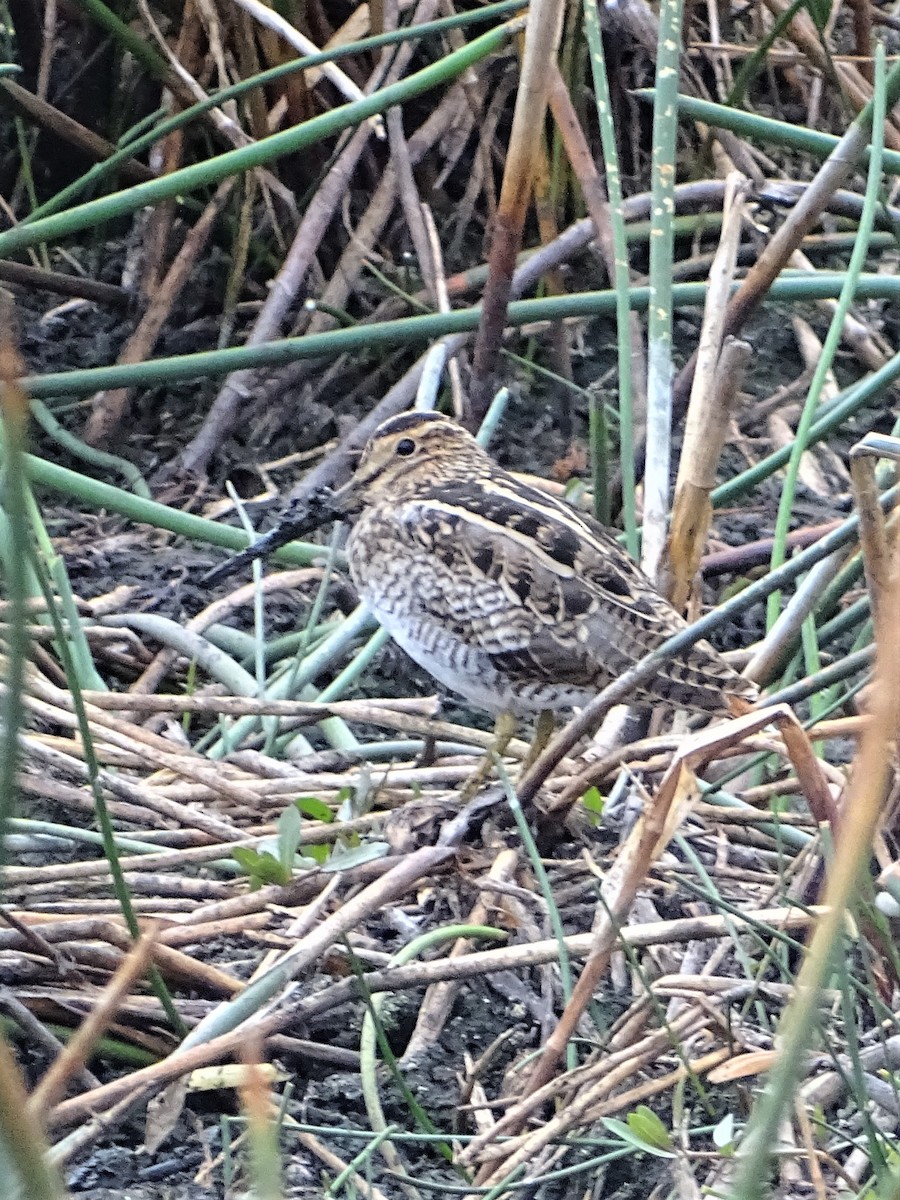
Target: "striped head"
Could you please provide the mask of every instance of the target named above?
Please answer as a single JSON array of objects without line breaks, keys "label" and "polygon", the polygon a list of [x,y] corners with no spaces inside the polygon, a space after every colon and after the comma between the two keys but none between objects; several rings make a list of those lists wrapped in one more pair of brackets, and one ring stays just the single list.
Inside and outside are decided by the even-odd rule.
[{"label": "striped head", "polygon": [[436,485],[459,480],[471,480],[489,475],[497,469],[490,458],[467,431],[450,419],[433,412],[409,412],[389,419],[378,427],[365,447],[357,469],[350,481],[335,494],[334,502],[350,515],[374,503],[408,500],[431,492]]}]

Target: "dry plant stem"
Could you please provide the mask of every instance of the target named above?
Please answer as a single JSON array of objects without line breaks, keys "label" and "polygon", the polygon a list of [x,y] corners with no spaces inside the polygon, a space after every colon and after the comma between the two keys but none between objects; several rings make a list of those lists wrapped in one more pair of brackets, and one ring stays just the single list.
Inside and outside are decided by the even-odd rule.
[{"label": "dry plant stem", "polygon": [[[564,785],[561,792],[548,803],[542,806],[542,810],[551,813],[569,809],[581,799],[588,788],[593,785],[602,786],[607,779],[624,765],[640,766],[648,774],[658,773],[669,768],[672,756],[683,743],[683,737],[645,738],[633,745],[615,748],[600,758],[579,766],[578,773],[569,779],[553,777]],[[717,761],[752,753],[775,754],[782,758],[793,758],[786,745],[778,743],[767,737],[746,735],[741,744],[732,746],[722,745],[718,747]],[[840,769],[817,759],[817,771],[829,782],[838,787],[844,786],[845,778]],[[732,811],[727,814],[727,820],[738,819]],[[822,798],[818,790],[813,797],[817,801]],[[726,814],[719,810],[721,820],[726,820]],[[845,733],[843,726],[836,736]],[[800,757],[805,763],[805,754]]]},{"label": "dry plant stem", "polygon": [[853,11],[853,18],[856,55],[863,59],[859,64],[859,71],[868,84],[873,84],[874,70],[872,60],[872,15],[869,0],[851,0],[851,7]]},{"label": "dry plant stem", "polygon": [[[52,1059],[64,1052],[65,1046],[37,1018],[30,1009],[13,995],[6,987],[0,989],[0,1006],[30,1040],[32,1045],[38,1047]],[[75,1077],[83,1087],[90,1088],[100,1086],[100,1082],[87,1068],[82,1068],[75,1072]]]},{"label": "dry plant stem", "polygon": [[[469,108],[475,127],[476,146],[471,169],[454,221],[455,229],[448,244],[448,252],[451,257],[460,258],[465,241],[474,221],[479,196],[483,195],[490,230],[496,218],[498,198],[494,177],[494,159],[496,152],[496,138],[498,125],[508,111],[508,100],[518,81],[508,71],[489,92],[483,89],[480,97],[468,91]],[[450,170],[458,165],[463,150],[461,145],[441,173],[445,180]]]},{"label": "dry plant stem", "polygon": [[[22,792],[58,803],[63,808],[94,815],[95,807],[94,799],[88,788],[68,786],[48,778],[45,773],[36,777],[20,773],[17,782]],[[107,806],[111,815],[122,821],[130,820],[137,826],[158,830],[170,827],[164,817],[148,811],[145,805],[123,803],[107,800]]]},{"label": "dry plant stem", "polygon": [[[437,697],[403,697],[366,701],[336,701],[329,703],[267,699],[259,700],[238,696],[183,694],[130,695],[85,691],[87,703],[105,710],[174,714],[196,712],[237,716],[250,715],[275,715],[305,719],[315,723],[331,715],[352,714],[351,719],[381,724],[389,728],[405,728],[403,721],[405,715],[415,718],[430,718],[438,709]],[[451,733],[461,736],[470,732],[476,735],[475,745],[488,744],[490,734],[445,722],[437,722],[442,737]],[[395,717],[402,723],[396,726],[392,723]]]},{"label": "dry plant stem", "polygon": [[[318,53],[319,47],[272,9],[256,0],[236,0],[237,4],[253,17],[255,21],[273,30],[303,55],[310,55]],[[333,62],[325,62],[317,69],[317,73],[328,78],[341,94],[351,101],[363,98],[363,93],[348,75]],[[371,118],[376,130],[380,130],[381,122],[380,117]]]},{"label": "dry plant stem", "polygon": [[[192,1050],[180,1053],[112,1084],[60,1105],[51,1118],[54,1124],[71,1124],[99,1113],[100,1124],[93,1136],[122,1118],[152,1091],[190,1071],[235,1054],[247,1036],[243,1027]],[[558,961],[559,945],[555,938],[543,942],[475,953],[460,959],[443,959],[366,973],[365,982],[371,992],[426,986],[442,979],[467,978],[496,971],[524,968]],[[631,926],[622,931],[624,939],[636,946],[685,941],[702,937],[721,938],[743,930],[747,922],[794,932],[802,931],[823,915],[824,909],[774,908],[737,916],[703,916]],[[356,979],[343,979],[296,1006],[264,1018],[256,1027],[264,1035],[359,998]],[[587,934],[566,938],[566,946],[574,957],[588,954],[593,935]],[[60,1147],[56,1162],[69,1157],[82,1143],[75,1133]]]},{"label": "dry plant stem", "polygon": [[396,107],[388,111],[386,118],[391,155],[400,200],[423,280],[430,295],[432,305],[437,306],[435,269],[423,216],[421,202],[415,182],[409,148],[403,128],[402,110]]},{"label": "dry plant stem", "polygon": [[[550,87],[548,97],[550,109],[564,144],[569,162],[580,184],[584,201],[593,224],[609,280],[615,279],[615,253],[606,190],[561,74],[558,64],[554,61],[551,66]],[[633,405],[636,413],[646,414],[646,366],[640,319],[637,313],[632,311],[629,320],[629,331],[631,350]]]},{"label": "dry plant stem", "polygon": [[[449,313],[451,309],[439,233],[430,208],[424,202],[421,207],[428,243],[430,249],[433,274],[433,284],[439,312]],[[448,359],[447,370],[452,390],[454,415],[459,419],[464,414],[465,398],[461,369],[457,359],[453,357]],[[446,344],[442,344],[442,353],[446,356]]]},{"label": "dry plant stem", "polygon": [[[207,100],[208,96],[190,73],[178,60],[166,39],[157,26],[146,0],[137,0],[138,8],[161,52],[167,60],[170,68],[166,77],[166,83],[174,95],[185,108]],[[204,118],[216,129],[223,139],[236,148],[250,144],[254,140],[219,107],[206,111]],[[293,198],[286,188],[267,170],[260,169],[261,176],[269,187],[277,192],[285,203],[295,210]]]},{"label": "dry plant stem", "polygon": [[900,730],[900,575],[896,576],[884,597],[883,617],[875,627],[878,640],[876,678],[873,688],[872,720],[865,728],[847,796],[841,808],[845,814],[843,835],[838,842],[825,893],[827,913],[818,924],[797,979],[795,997],[784,1016],[779,1032],[782,1050],[755,1113],[751,1115],[751,1136],[745,1136],[738,1149],[735,1188],[744,1197],[759,1197],[766,1182],[769,1153],[781,1116],[781,1104],[801,1069],[802,1057],[818,1024],[819,995],[843,941],[846,914],[859,892],[859,883],[879,821],[893,758],[892,746]]},{"label": "dry plant stem", "polygon": [[[461,981],[493,973],[536,968],[559,961],[559,942],[554,937],[528,943],[470,953],[461,957],[449,957],[368,971],[364,978],[370,992],[392,991],[431,986],[446,980]],[[648,922],[625,926],[620,933],[621,941],[635,949],[697,941],[713,941],[752,930],[762,931],[776,929],[785,933],[803,934],[826,910],[813,906],[809,908],[774,907],[738,914],[706,915]],[[233,909],[248,915],[269,905],[285,906],[298,903],[298,896],[289,889],[270,887],[255,893],[247,893],[233,900],[195,910],[196,914]],[[333,981],[327,989],[304,1001],[303,1016],[319,1015],[352,999],[357,992],[355,979]],[[586,959],[593,945],[593,933],[566,936],[563,942],[573,959]],[[181,927],[182,923],[171,930],[173,938]],[[170,931],[163,931],[162,937],[167,938]],[[491,891],[486,880],[485,891]]]},{"label": "dry plant stem", "polygon": [[[270,294],[245,344],[256,345],[272,340],[276,336],[308,273],[326,230],[347,193],[351,178],[372,134],[372,125],[367,123],[356,129],[350,137],[303,216],[296,236],[282,267],[273,281]],[[249,398],[258,372],[245,370],[232,373],[220,389],[198,433],[182,452],[179,461],[182,468],[193,473],[203,471],[216,448],[235,424],[241,407]],[[413,53],[411,44],[403,44],[392,61],[382,58],[367,86],[368,93],[399,78]],[[413,20],[422,22],[432,19],[438,0],[421,0]]]},{"label": "dry plant stem", "polygon": [[[222,24],[214,5],[208,0],[198,0],[197,4],[192,6],[194,19],[192,23],[196,27],[195,38],[204,36],[208,42],[208,63],[215,66],[215,77],[219,86],[225,86],[230,80],[223,39],[224,35]],[[227,109],[233,113],[237,110],[233,100],[227,103]]]},{"label": "dry plant stem", "polygon": [[509,146],[491,243],[488,278],[483,297],[481,318],[474,346],[472,383],[465,423],[470,429],[476,429],[485,416],[493,395],[496,365],[505,324],[506,311],[527,211],[546,112],[551,66],[556,60],[564,9],[561,0],[532,0],[527,17],[521,75],[514,111]]},{"label": "dry plant stem", "polygon": [[239,936],[246,931],[267,929],[272,926],[272,914],[264,911],[235,917],[229,920],[203,923],[196,922],[185,928],[178,926],[164,930],[159,937],[160,943],[175,948],[184,945],[192,945],[233,935]]},{"label": "dry plant stem", "polygon": [[[201,864],[230,856],[236,846],[257,846],[264,837],[271,837],[273,829],[269,828],[267,833],[183,849],[127,856],[120,859],[123,871],[141,874],[145,878],[153,878],[149,873]],[[110,870],[106,858],[94,859],[32,867],[9,867],[9,886],[46,885],[58,882],[109,876]],[[343,836],[368,832],[384,820],[384,813],[373,813],[344,822],[320,824],[310,821],[304,824],[299,845],[330,843]],[[379,859],[363,865],[366,871],[380,873],[388,869],[390,860]],[[7,945],[14,936],[0,929],[0,946]],[[285,805],[298,788],[292,783],[284,794]],[[314,870],[310,876],[299,876],[295,882],[301,886],[305,879],[319,874]],[[162,945],[167,942],[166,934],[161,934],[158,940]],[[460,778],[466,775],[461,769]]]},{"label": "dry plant stem", "polygon": [[[737,334],[799,245],[826,209],[832,196],[852,175],[869,142],[871,122],[857,120],[838,143],[746,276],[740,288],[728,304],[724,327],[726,333]],[[675,386],[675,403],[684,403],[691,387],[697,356],[696,351],[679,374]],[[895,102],[900,85],[900,73],[891,73],[887,97],[888,109]]]},{"label": "dry plant stem", "polygon": [[[377,243],[394,210],[400,189],[397,165],[392,158],[382,174],[377,186],[344,251],[332,276],[321,295],[320,303],[330,308],[343,308],[356,285],[364,265]],[[417,166],[433,148],[466,114],[465,96],[461,87],[454,86],[414,133],[405,142],[411,168]],[[316,311],[307,327],[310,333],[323,331],[334,326],[334,318],[324,311]],[[298,367],[310,368],[310,364],[299,362]]]},{"label": "dry plant stem", "polygon": [[[197,810],[171,800],[157,788],[132,782],[121,774],[102,768],[98,776],[99,785],[116,796],[124,796],[138,811],[148,809],[187,828],[196,828],[215,840],[237,841],[242,835],[241,831],[213,814]],[[197,774],[189,757],[180,758],[173,757],[166,765],[173,767],[175,776],[193,777],[195,782],[208,789],[206,797],[214,797],[220,792],[230,793],[237,804],[249,802],[250,793],[227,784],[223,790],[213,769]],[[84,763],[26,740],[22,745],[35,761],[55,770],[66,769],[87,784],[88,773]],[[67,799],[65,792],[50,779],[32,780],[32,793]],[[119,806],[119,815],[133,820],[134,809],[130,815],[124,806]],[[60,714],[57,709],[54,715],[63,717],[74,728],[75,722],[68,713]],[[28,703],[29,708],[46,715],[46,708]],[[86,804],[89,812],[93,804]],[[84,797],[90,798],[89,790]]]},{"label": "dry plant stem", "polygon": [[[767,563],[771,560],[774,538],[764,538],[744,545],[706,554],[701,559],[700,568],[705,578],[723,574],[739,573]],[[837,528],[841,522],[836,519],[820,525],[808,526],[791,531],[786,540],[786,545],[791,552],[808,547]]]},{"label": "dry plant stem", "polygon": [[[658,15],[646,0],[621,0],[616,4],[608,8],[604,15],[611,25],[618,26],[643,47],[653,61],[656,57],[659,37]],[[698,122],[698,130],[704,138],[712,132],[728,160],[728,169],[738,168],[757,183],[762,183],[763,175],[753,155],[749,153],[745,144],[735,135],[723,130],[708,131]],[[704,82],[688,56],[683,54],[681,58],[681,86],[686,95],[704,97],[708,95]]]},{"label": "dry plant stem", "polygon": [[33,291],[42,290],[90,300],[102,306],[109,306],[120,309],[130,307],[131,297],[127,290],[118,286],[79,276],[50,271],[26,264],[3,260],[0,264],[0,282],[11,282]]},{"label": "dry plant stem", "polygon": [[[165,322],[187,283],[196,263],[208,240],[213,226],[234,186],[234,179],[229,179],[220,184],[214,196],[188,234],[160,286],[154,290],[149,305],[138,326],[117,359],[118,364],[143,362],[153,350]],[[91,413],[84,432],[84,440],[91,445],[107,444],[117,437],[130,395],[130,389],[121,388],[98,393],[93,399]]]},{"label": "dry plant stem", "polygon": [[[237,607],[254,604],[257,584],[251,583],[236,589],[226,597],[212,602],[186,624],[185,628],[189,632],[201,633],[211,625],[229,616]],[[178,652],[167,647],[157,653],[138,678],[129,688],[129,695],[143,696],[154,692],[163,678],[178,658]],[[314,586],[321,582],[323,573],[321,568],[303,568],[297,570],[264,575],[258,587],[264,595],[281,590],[294,590],[306,585]]]},{"label": "dry plant stem", "polygon": [[[500,950],[482,951],[463,958],[434,960],[402,967],[370,970],[364,980],[372,992],[393,992],[427,986],[450,979],[462,982],[491,974],[535,969],[558,963],[559,943],[552,939]],[[799,935],[813,925],[824,909],[766,909],[733,918],[727,915],[654,922],[626,928],[623,939],[635,947],[666,946],[692,938],[729,943],[732,938],[753,930],[764,937],[773,927]],[[357,982],[338,966],[341,976],[301,1002],[295,1008],[282,1009],[283,1027],[309,1020],[321,1021],[325,1014],[359,999]],[[131,1018],[144,1023],[158,1019],[159,1007],[148,998],[135,997],[126,1008]],[[757,993],[757,985],[723,980],[713,991],[741,999]],[[591,936],[587,934],[565,938],[566,946],[574,958],[584,958],[589,953]],[[195,1019],[208,1013],[210,1004],[186,1004],[186,1014]],[[182,977],[184,987],[206,986],[203,977],[196,974]],[[610,1046],[629,1047],[635,1037],[633,1028]],[[699,981],[681,982],[681,993],[701,990]],[[53,995],[66,1001],[68,994],[57,988]],[[337,946],[328,957],[341,953]]]},{"label": "dry plant stem", "polygon": [[[555,1117],[532,1133],[524,1135],[502,1147],[492,1148],[484,1155],[488,1160],[478,1179],[482,1186],[498,1183],[519,1167],[527,1164],[534,1170],[536,1157],[544,1148],[577,1128],[635,1108],[670,1090],[687,1078],[701,1078],[729,1057],[731,1051],[724,1047],[695,1059],[664,1075],[654,1077],[625,1090],[612,1092],[643,1069],[648,1070],[671,1051],[672,1036],[696,1039],[717,1017],[712,1013],[700,1014],[696,1007],[690,1015],[671,1021],[668,1040],[657,1033],[647,1036],[621,1056],[611,1056],[597,1067],[575,1096],[561,1106]],[[559,1088],[555,1080],[540,1096],[540,1104],[558,1102]],[[492,1165],[502,1152],[513,1153],[497,1169]],[[468,1155],[476,1143],[470,1143],[463,1154]]]},{"label": "dry plant stem", "polygon": [[[384,172],[369,204],[358,224],[321,298],[321,306],[343,308],[355,285],[396,204],[397,180],[392,162]],[[416,165],[438,140],[462,121],[467,124],[471,119],[462,90],[455,87],[409,139],[408,146],[411,163]],[[421,383],[424,367],[433,351],[429,351],[387,394],[371,415],[351,435],[355,451],[366,441],[362,434],[363,428],[371,432],[381,420],[412,404]],[[290,379],[293,384],[308,378],[316,363],[301,362],[279,375],[279,383]],[[440,344],[446,357],[452,358],[472,335],[460,335],[442,339]],[[334,319],[324,311],[317,311],[310,322],[307,332],[314,333],[333,327]],[[314,470],[318,487],[325,481],[338,459],[328,459]],[[309,483],[305,480],[300,489],[305,490]],[[346,469],[341,467],[340,478],[346,474]],[[428,295],[422,295],[423,302],[428,302]]]},{"label": "dry plant stem", "polygon": [[[92,158],[102,162],[116,152],[116,146],[103,138],[10,79],[1,79],[0,88],[14,105],[30,119],[49,129],[63,140],[75,146]],[[130,183],[141,183],[156,177],[154,172],[138,160],[130,159],[120,165],[119,170],[124,181]]]},{"label": "dry plant stem", "polygon": [[[535,163],[533,182],[533,201],[540,242],[545,245],[554,243],[558,239],[559,231],[552,193],[551,170],[546,139],[542,138]],[[555,321],[550,324],[548,332],[548,346],[549,360],[553,368],[562,379],[573,380],[573,374],[568,336],[564,322]],[[551,295],[564,295],[566,290],[561,271],[548,272],[545,282],[546,294]]]},{"label": "dry plant stem", "polygon": [[[683,1013],[667,1030],[655,1030],[621,1051],[607,1056],[601,1064],[592,1064],[569,1073],[566,1080],[574,1086],[581,1085],[576,1097],[569,1096],[559,1112],[535,1131],[520,1137],[515,1136],[527,1118],[543,1104],[559,1099],[559,1081],[555,1080],[534,1094],[526,1094],[518,1104],[498,1120],[488,1135],[475,1138],[460,1156],[461,1164],[468,1165],[480,1158],[489,1160],[477,1176],[476,1182],[483,1187],[497,1182],[528,1161],[545,1146],[577,1125],[590,1112],[599,1111],[615,1089],[641,1069],[655,1062],[661,1054],[671,1050],[673,1037],[687,1039],[716,1020],[711,1012],[703,1013],[696,1010]],[[513,1141],[497,1146],[492,1144],[498,1136],[512,1137]],[[483,1153],[490,1146],[490,1156]]]},{"label": "dry plant stem", "polygon": [[[338,449],[321,462],[292,492],[292,496],[306,496],[311,489],[344,481],[354,457],[380,422],[413,404],[427,355],[421,357],[391,388],[373,410]],[[510,299],[519,298],[543,276],[570,259],[596,236],[593,220],[585,218],[566,229],[554,244],[539,248],[515,269]],[[360,261],[365,257],[363,246],[362,221],[321,301],[342,308],[347,292],[344,278],[355,278],[348,266],[347,256],[354,251]],[[681,185],[675,189],[679,209],[720,203],[724,190],[723,182],[717,180]],[[315,365],[304,360],[280,371],[274,384],[262,392],[274,400],[290,387],[296,387],[308,378]],[[643,220],[649,211],[649,195],[645,194],[625,200],[626,219]],[[481,278],[473,283],[468,272],[447,281],[452,296],[481,287]],[[448,356],[456,356],[471,339],[472,334],[457,334],[445,339]],[[434,118],[443,111],[443,104],[408,141],[414,164],[416,143]],[[329,320],[324,313],[316,313],[309,327],[310,332],[326,327]],[[374,209],[386,179],[387,170],[369,208]],[[383,307],[378,310],[379,319],[386,314]]]},{"label": "dry plant stem", "polygon": [[56,50],[57,0],[48,0],[44,10],[42,45],[38,67],[36,83],[36,94],[42,99],[46,99],[48,93],[52,63]]},{"label": "dry plant stem", "polygon": [[[184,749],[174,752],[172,742],[134,726],[98,709],[88,707],[88,716],[92,725],[103,729],[105,738],[114,744],[130,750],[136,744],[151,748],[155,765],[172,769],[175,773],[205,784],[215,790],[219,789],[239,803],[250,801],[252,797],[224,779],[220,770],[196,752]],[[28,704],[34,711],[46,713],[46,704],[42,705],[42,699],[50,704],[54,719],[75,730],[77,724],[70,695],[62,689],[53,687],[45,681],[37,682],[32,675],[28,681],[29,689]],[[210,816],[202,819],[213,836],[230,833],[240,836],[240,832],[226,823]],[[115,791],[129,787],[126,780],[118,780],[106,773],[102,773],[101,781]],[[147,791],[137,792],[147,801]],[[200,827],[199,814],[194,814],[194,819]],[[188,815],[182,810],[181,820]]]},{"label": "dry plant stem", "polygon": [[144,1085],[143,1089],[127,1096],[117,1104],[112,1106],[100,1116],[90,1116],[79,1127],[65,1138],[53,1145],[48,1154],[48,1159],[54,1165],[61,1167],[96,1141],[109,1135],[142,1100],[150,1098],[154,1089],[150,1086]]},{"label": "dry plant stem", "polygon": [[[448,1018],[458,990],[456,983],[448,980],[434,985],[428,990],[419,1010],[415,1028],[404,1052],[401,1063],[413,1063],[436,1043],[442,1029]],[[482,894],[464,922],[468,925],[481,925],[490,921],[491,902],[490,881],[498,880],[507,882],[513,878],[518,862],[518,852],[508,849],[500,852],[492,865],[482,889]],[[453,945],[447,957],[452,959],[464,956],[469,952],[472,945],[471,939],[459,938]]]},{"label": "dry plant stem", "polygon": [[[476,748],[486,749],[491,745],[492,735],[488,732],[437,720],[432,715],[437,709],[437,697],[405,700],[363,701],[337,701],[327,704],[300,701],[256,700],[237,697],[162,695],[134,697],[134,704],[121,705],[122,694],[96,693],[85,693],[88,702],[100,708],[127,708],[131,711],[173,714],[192,712],[234,716],[260,716],[271,715],[317,723],[332,716],[436,740],[464,741]],[[527,753],[528,743],[518,738],[509,743],[508,753],[520,759]],[[228,761],[238,761],[232,756]]]},{"label": "dry plant stem", "polygon": [[330,945],[381,908],[405,894],[414,883],[440,869],[453,859],[454,853],[444,848],[426,847],[401,858],[389,871],[343,902],[333,913],[301,939],[274,964],[265,975],[256,978],[246,990],[239,1005],[226,1005],[213,1013],[191,1032],[185,1043],[185,1048],[199,1043],[212,1034],[224,1023],[246,1020],[252,1003],[265,1003],[326,951]]},{"label": "dry plant stem", "polygon": [[[893,582],[900,568],[897,561],[892,562],[892,550],[897,550],[889,544],[886,521],[879,500],[880,495],[876,480],[875,467],[878,451],[868,446],[865,439],[852,448],[850,465],[855,505],[860,520],[860,544],[862,549],[866,581],[869,591],[873,617],[876,626],[885,619],[884,605],[886,597],[890,597]],[[900,459],[900,438],[897,442],[897,458]],[[876,640],[883,641],[884,633]]]},{"label": "dry plant stem", "polygon": [[39,1123],[29,1111],[27,1105],[27,1095],[13,1054],[4,1038],[0,1037],[0,1128],[3,1132],[4,1160],[15,1167],[14,1179],[4,1178],[6,1194],[42,1200],[64,1200],[65,1193],[55,1171],[47,1160],[44,1137]]},{"label": "dry plant stem", "polygon": [[[283,265],[272,283],[269,296],[244,344],[253,346],[268,342],[278,335],[281,325],[307,274],[327,228],[347,191],[352,174],[371,136],[371,126],[363,125],[356,129],[329,172],[305,214]],[[231,373],[220,389],[199,431],[181,453],[179,462],[182,469],[191,472],[202,472],[216,448],[236,423],[240,409],[249,401],[257,372],[248,369]]]},{"label": "dry plant stem", "polygon": [[614,251],[608,201],[604,185],[557,63],[553,62],[550,67],[550,77],[548,93],[548,104],[566,151],[569,162],[581,188],[585,205],[592,220],[609,279],[613,279]]},{"label": "dry plant stem", "polygon": [[668,570],[672,575],[666,581],[673,604],[681,612],[686,606],[699,571],[707,536],[712,522],[712,507],[710,495],[717,482],[717,468],[752,351],[749,343],[728,337],[721,349],[714,376],[708,379],[710,390],[702,393],[697,406],[693,427],[695,440],[691,436],[692,422],[689,414],[673,507],[668,552]]},{"label": "dry plant stem", "polygon": [[[826,1110],[834,1108],[846,1096],[852,1076],[853,1065],[848,1055],[842,1055],[838,1060],[839,1068],[816,1076],[805,1083],[800,1093],[804,1103],[812,1110],[820,1107]],[[894,1073],[900,1064],[900,1035],[893,1035],[876,1044],[859,1048],[859,1061],[867,1074],[874,1074],[885,1069]]]},{"label": "dry plant stem", "polygon": [[[169,198],[137,215],[132,230],[128,255],[122,277],[135,287],[143,303],[150,304],[162,280],[168,258],[177,203],[174,197]],[[203,58],[199,43],[202,34],[198,12],[194,6],[180,26],[172,53],[174,57],[192,77],[201,71]],[[160,176],[172,173],[182,165],[186,131],[180,128],[171,131],[160,141],[153,144],[149,151],[149,163]],[[168,108],[176,108],[177,104],[170,92],[163,97]]]},{"label": "dry plant stem", "polygon": [[691,393],[675,490],[663,588],[676,609],[682,613],[690,595],[712,518],[712,507],[709,496],[717,481],[717,467],[728,432],[731,407],[740,389],[744,368],[750,356],[750,345],[730,343],[727,355],[723,349],[725,310],[735,271],[749,181],[734,172],[727,179],[719,244],[711,270],[698,351],[698,363]]},{"label": "dry plant stem", "polygon": [[[284,934],[285,938],[296,939],[305,937],[325,911],[326,906],[330,905],[336,893],[342,885],[342,876],[335,875],[321,890],[312,902],[304,907],[298,917],[289,924]],[[264,974],[278,959],[278,951],[272,949],[261,961],[255,969],[250,981]]]},{"label": "dry plant stem", "polygon": [[[130,1092],[141,1092],[148,1084],[154,1087],[167,1083],[187,1072],[236,1051],[245,1042],[250,1029],[262,1036],[281,1027],[291,1014],[277,1013],[261,1020],[252,1015],[248,1006],[258,997],[258,1007],[267,1004],[273,995],[323,954],[333,942],[382,907],[403,895],[415,884],[443,866],[454,856],[451,851],[427,847],[408,855],[383,877],[346,901],[339,909],[289,951],[267,975],[255,981],[244,993],[245,1006],[232,1018],[219,1007],[196,1027],[182,1045],[165,1060],[75,1099],[63,1102],[50,1114],[49,1121],[54,1126],[70,1124],[118,1102]],[[238,1021],[228,1031],[213,1038],[212,1030],[231,1019]]]},{"label": "dry plant stem", "polygon": [[10,909],[3,907],[0,911],[3,921],[11,926],[15,930],[22,935],[25,945],[30,947],[39,954],[44,955],[53,963],[54,967],[60,976],[64,978],[66,971],[65,955],[55,951],[47,940],[37,931],[28,925],[29,916],[23,913],[21,921]]},{"label": "dry plant stem", "polygon": [[[58,1129],[93,1118],[108,1130],[113,1109],[117,1120],[123,1118],[130,1109],[167,1084],[195,1070],[237,1055],[247,1039],[248,1029],[243,1027],[186,1051],[176,1051],[160,1062],[139,1070],[94,1090],[62,1102],[48,1116],[48,1128]],[[285,1013],[277,1013],[254,1023],[253,1030],[263,1036],[277,1030],[289,1021]],[[54,1147],[50,1157],[55,1161],[64,1161],[70,1151],[68,1147],[62,1149]]]},{"label": "dry plant stem", "polygon": [[[849,313],[843,318],[842,333],[842,341],[856,356],[863,365],[872,371],[879,370],[894,352],[893,348],[882,334],[876,333],[855,315]],[[813,274],[816,269],[813,263],[800,249],[791,254],[790,266]],[[817,302],[817,306],[831,321],[838,307],[838,300],[831,299]],[[828,210],[833,211],[838,205],[830,205]],[[896,387],[890,389],[896,393]]]},{"label": "dry plant stem", "polygon": [[[133,948],[133,941],[126,927],[115,920],[92,918],[79,921],[52,922],[41,927],[41,933],[47,942],[65,944],[66,954],[74,961],[97,966],[102,970],[118,970],[124,958]],[[199,986],[212,989],[217,995],[232,997],[245,986],[241,981],[214,967],[201,963],[176,949],[154,942],[150,948],[152,959],[162,973],[189,986]],[[12,930],[0,930],[0,943],[6,949],[28,947],[30,939]]]},{"label": "dry plant stem", "polygon": [[731,744],[771,722],[778,723],[802,781],[810,807],[818,821],[834,820],[835,808],[828,787],[810,747],[791,710],[774,708],[764,713],[752,713],[695,736],[681,749],[663,779],[650,807],[646,807],[604,880],[594,930],[595,944],[558,1024],[548,1040],[526,1087],[527,1096],[548,1082],[580,1018],[591,999],[608,962],[618,930],[653,860],[661,853],[677,828],[689,793],[695,788],[692,771],[708,761],[722,744]]},{"label": "dry plant stem", "polygon": [[[856,112],[860,112],[871,97],[872,89],[855,64],[831,60],[821,37],[807,10],[801,9],[794,17],[788,26],[786,33],[801,51],[804,56],[826,79],[836,82]],[[900,148],[900,134],[889,116],[885,131],[885,145],[894,150]],[[781,16],[789,6],[786,0],[765,0],[766,5],[776,18]]]},{"label": "dry plant stem", "polygon": [[155,932],[151,930],[144,933],[130,951],[75,1035],[44,1075],[29,1097],[28,1104],[29,1113],[40,1121],[63,1093],[72,1077],[83,1068],[95,1044],[117,1016],[120,1003],[127,995],[135,981],[143,975],[152,956]]}]

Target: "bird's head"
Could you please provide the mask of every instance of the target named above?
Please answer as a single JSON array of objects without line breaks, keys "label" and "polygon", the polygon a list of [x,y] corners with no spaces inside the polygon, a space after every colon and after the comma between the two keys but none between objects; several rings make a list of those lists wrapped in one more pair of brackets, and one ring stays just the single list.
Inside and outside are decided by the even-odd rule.
[{"label": "bird's head", "polygon": [[492,469],[491,460],[470,434],[452,420],[432,412],[410,412],[388,419],[377,428],[365,448],[358,466],[351,480],[334,494],[334,504],[350,515],[373,503],[408,500],[429,491],[441,483],[480,477]]}]

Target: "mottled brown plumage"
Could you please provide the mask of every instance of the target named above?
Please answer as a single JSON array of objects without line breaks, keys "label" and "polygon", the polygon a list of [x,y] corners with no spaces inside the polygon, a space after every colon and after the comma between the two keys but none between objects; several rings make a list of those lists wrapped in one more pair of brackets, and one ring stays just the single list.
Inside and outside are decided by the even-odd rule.
[{"label": "mottled brown plumage", "polygon": [[[498,467],[467,432],[450,420],[431,413],[410,413],[388,420],[373,434],[352,481],[334,496],[335,504],[357,518],[346,546],[351,573],[363,600],[410,656],[440,681],[487,711],[522,714],[586,704],[597,692],[685,625],[603,526],[564,503],[526,485]],[[755,699],[755,687],[734,672],[708,643],[702,642],[668,665],[635,695],[637,700],[708,712],[727,712],[732,698]]]}]

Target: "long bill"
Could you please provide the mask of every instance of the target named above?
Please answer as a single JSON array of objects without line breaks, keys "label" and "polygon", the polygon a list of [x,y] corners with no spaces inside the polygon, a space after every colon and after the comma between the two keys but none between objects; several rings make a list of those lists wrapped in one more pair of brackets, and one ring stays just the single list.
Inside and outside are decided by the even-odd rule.
[{"label": "long bill", "polygon": [[216,583],[234,573],[258,558],[268,556],[291,541],[304,538],[325,524],[341,518],[345,513],[340,501],[341,493],[347,489],[343,488],[334,493],[329,489],[321,489],[302,499],[292,502],[273,529],[204,575],[203,582],[209,584]]}]

